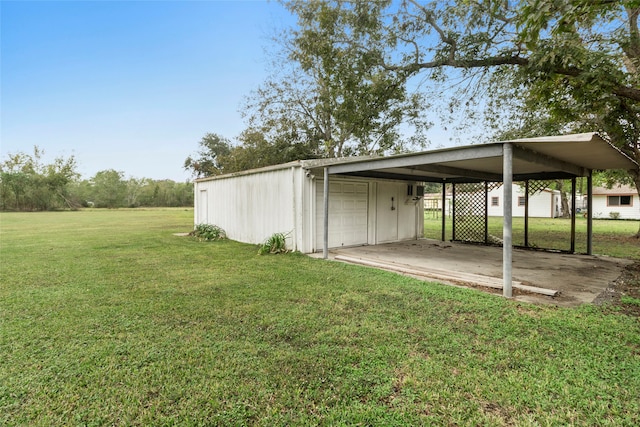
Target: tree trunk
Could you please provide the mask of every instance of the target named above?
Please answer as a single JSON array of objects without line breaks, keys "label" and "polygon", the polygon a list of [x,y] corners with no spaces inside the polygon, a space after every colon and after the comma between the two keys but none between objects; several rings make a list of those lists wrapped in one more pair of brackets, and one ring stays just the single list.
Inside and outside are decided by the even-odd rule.
[{"label": "tree trunk", "polygon": [[562,180],[558,180],[556,181],[557,185],[557,189],[560,191],[561,203],[561,210],[562,214],[561,217],[564,218],[570,218],[571,215],[566,191],[564,189],[564,181]]},{"label": "tree trunk", "polygon": [[[639,169],[635,169],[630,171],[629,171],[635,185],[638,196],[640,203],[640,171]],[[640,239],[640,225],[639,223],[639,228],[636,234],[635,235],[636,238]]]}]

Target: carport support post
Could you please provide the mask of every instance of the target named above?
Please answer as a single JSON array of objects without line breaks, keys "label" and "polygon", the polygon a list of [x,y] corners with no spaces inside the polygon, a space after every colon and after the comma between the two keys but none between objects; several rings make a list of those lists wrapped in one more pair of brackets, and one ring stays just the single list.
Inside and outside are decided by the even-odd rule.
[{"label": "carport support post", "polygon": [[503,260],[503,297],[512,298],[512,193],[513,171],[513,149],[512,145],[508,143],[503,143],[503,202]]},{"label": "carport support post", "polygon": [[592,171],[589,169],[587,177],[587,254],[592,256],[593,230],[593,222],[592,220],[593,216],[593,212],[592,175]]},{"label": "carport support post", "polygon": [[324,190],[323,199],[323,259],[328,259],[328,225],[329,203],[329,171],[327,166],[324,169],[323,192]]},{"label": "carport support post", "polygon": [[445,215],[446,217],[446,182],[443,181],[442,186],[442,212],[441,233],[441,240],[445,242],[445,236],[446,236],[445,232],[446,220]]},{"label": "carport support post", "polygon": [[486,246],[489,242],[488,221],[488,216],[489,216],[488,212],[489,206],[488,199],[488,195],[489,191],[488,186],[489,186],[487,181],[484,181],[484,242]]},{"label": "carport support post", "polygon": [[524,246],[529,248],[529,180],[525,180],[525,195],[524,216]]},{"label": "carport support post", "polygon": [[456,189],[456,185],[454,182],[452,185],[452,219],[451,223],[452,233],[452,240],[455,241],[456,239]]},{"label": "carport support post", "polygon": [[576,225],[576,179],[574,176],[571,181],[572,202],[571,207],[571,239],[570,252],[573,253],[575,252]]}]

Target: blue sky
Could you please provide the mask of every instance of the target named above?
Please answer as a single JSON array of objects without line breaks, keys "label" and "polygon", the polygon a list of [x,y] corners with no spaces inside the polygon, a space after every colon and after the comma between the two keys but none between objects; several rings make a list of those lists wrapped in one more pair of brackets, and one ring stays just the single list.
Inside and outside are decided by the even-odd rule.
[{"label": "blue sky", "polygon": [[293,24],[294,18],[276,2],[256,1],[41,1],[2,1],[0,5],[1,27],[1,93],[0,153],[3,160],[8,152],[31,152],[34,144],[44,149],[48,160],[58,156],[75,156],[84,179],[101,170],[114,169],[124,172],[125,177],[183,180],[190,178],[182,167],[185,158],[197,150],[199,141],[206,132],[214,132],[230,138],[237,136],[245,127],[238,109],[243,98],[263,81],[267,73],[264,48],[271,45],[269,38],[275,30]]}]

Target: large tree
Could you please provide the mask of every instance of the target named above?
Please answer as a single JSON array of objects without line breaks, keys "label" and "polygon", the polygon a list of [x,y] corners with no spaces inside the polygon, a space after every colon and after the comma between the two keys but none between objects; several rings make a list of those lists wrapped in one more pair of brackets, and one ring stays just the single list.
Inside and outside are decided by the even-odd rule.
[{"label": "large tree", "polygon": [[238,144],[232,148],[229,154],[222,159],[222,166],[225,173],[235,172],[244,170],[257,168],[289,162],[302,159],[309,159],[318,157],[316,150],[303,142],[281,137],[274,134],[272,139],[268,139],[263,133],[252,129],[247,129],[237,137]]},{"label": "large tree", "polygon": [[214,133],[207,133],[201,140],[199,144],[200,147],[196,157],[190,156],[184,161],[184,168],[197,178],[211,176],[257,168],[303,159],[317,158],[317,153],[313,148],[301,141],[291,140],[275,134],[270,141],[263,133],[252,129],[246,129],[236,139],[235,144],[226,138]]},{"label": "large tree", "polygon": [[[435,89],[454,80],[456,90],[450,94],[449,105],[453,110],[461,106],[478,105],[486,112],[491,124],[505,126],[515,134],[529,134],[552,129],[562,133],[580,130],[597,130],[634,160],[640,161],[640,35],[638,23],[640,0],[444,0],[430,1],[404,0],[400,2],[376,2],[381,8],[373,10],[382,29],[377,32],[382,40],[371,49],[353,29],[342,29],[341,34],[362,52],[371,52],[385,69],[410,76],[423,75],[430,78]],[[618,174],[618,178],[633,181],[640,192],[640,169],[635,168]],[[322,1],[324,7],[342,13],[346,10],[343,1]],[[371,16],[361,25],[354,8],[350,26],[363,29],[370,27]]]},{"label": "large tree", "polygon": [[223,159],[230,154],[232,146],[229,140],[222,136],[214,133],[206,133],[199,143],[200,148],[196,156],[197,157],[189,156],[184,160],[184,169],[189,171],[196,177],[201,177],[217,175],[224,173]]},{"label": "large tree", "polygon": [[[424,131],[430,126],[425,116],[426,100],[419,92],[410,93],[405,85],[409,72],[402,69],[386,69],[382,63],[384,27],[378,18],[385,2],[341,2],[330,4],[314,1],[289,1],[283,3],[298,19],[296,28],[280,36],[278,40],[283,50],[273,68],[274,75],[248,97],[244,109],[249,119],[250,128],[263,134],[267,139],[303,143],[319,157],[335,157],[389,153],[426,145]],[[359,47],[366,44],[367,51]]]},{"label": "large tree", "polygon": [[118,208],[126,205],[127,195],[127,183],[124,179],[124,173],[113,169],[108,169],[96,173],[91,179],[93,202],[95,207],[102,208]]}]

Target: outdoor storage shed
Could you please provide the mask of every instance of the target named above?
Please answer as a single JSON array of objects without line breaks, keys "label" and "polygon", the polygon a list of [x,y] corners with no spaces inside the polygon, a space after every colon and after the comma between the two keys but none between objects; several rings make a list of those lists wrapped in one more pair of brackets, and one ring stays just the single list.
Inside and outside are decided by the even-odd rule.
[{"label": "outdoor storage shed", "polygon": [[[528,200],[528,214],[530,217],[553,218],[561,216],[562,212],[560,196],[560,191],[547,188],[542,188],[534,192],[529,191]],[[488,192],[487,197],[487,215],[494,217],[499,217],[503,215],[503,188],[497,187]],[[525,199],[527,191],[523,185],[514,183],[512,186],[512,213],[513,217],[523,217],[525,214]]]},{"label": "outdoor storage shed", "polygon": [[[275,233],[286,233],[288,248],[305,253],[317,252],[323,250],[324,210],[324,178],[313,174],[325,166],[348,163],[362,158],[338,159],[302,160],[274,166],[196,180],[194,188],[195,194],[195,224],[214,224],[224,229],[230,239],[248,243],[259,244]],[[422,187],[415,182],[369,178],[337,176],[330,178],[328,222],[328,247],[335,247],[374,244],[420,238],[423,233]]]}]

